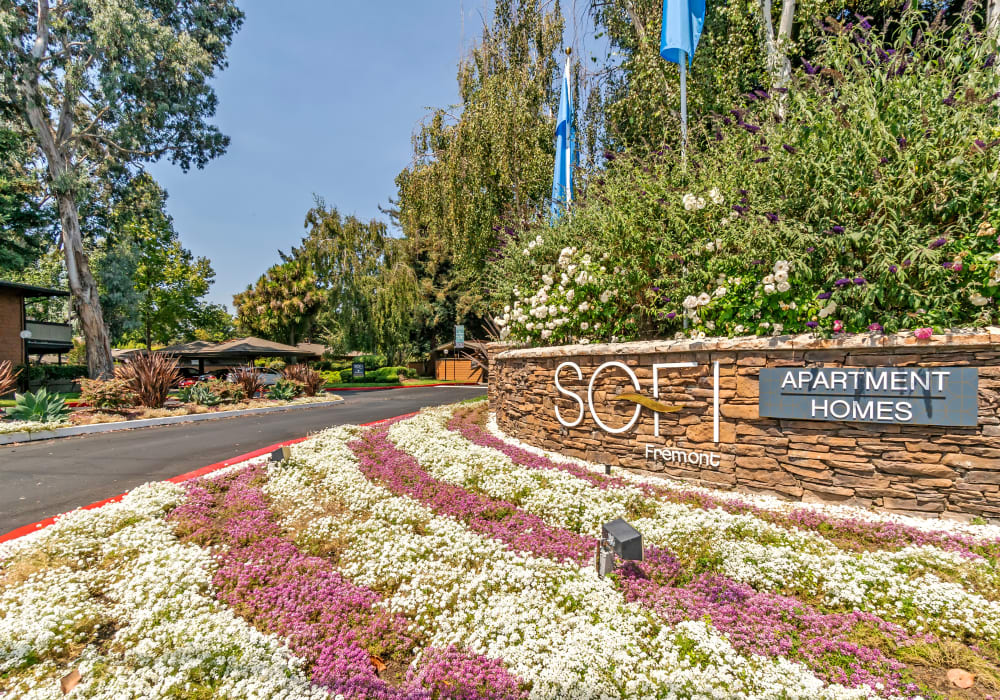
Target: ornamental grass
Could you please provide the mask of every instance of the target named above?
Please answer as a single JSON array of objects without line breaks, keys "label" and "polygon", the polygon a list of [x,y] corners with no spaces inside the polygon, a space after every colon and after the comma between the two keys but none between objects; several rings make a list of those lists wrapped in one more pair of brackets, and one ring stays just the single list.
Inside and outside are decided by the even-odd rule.
[{"label": "ornamental grass", "polygon": [[159,353],[137,353],[126,363],[115,369],[115,379],[121,380],[134,395],[137,405],[150,408],[161,408],[167,400],[171,388],[180,377],[176,358]]},{"label": "ornamental grass", "polygon": [[15,371],[11,361],[0,361],[0,396],[4,396],[14,390],[17,385],[17,381],[20,371]]}]

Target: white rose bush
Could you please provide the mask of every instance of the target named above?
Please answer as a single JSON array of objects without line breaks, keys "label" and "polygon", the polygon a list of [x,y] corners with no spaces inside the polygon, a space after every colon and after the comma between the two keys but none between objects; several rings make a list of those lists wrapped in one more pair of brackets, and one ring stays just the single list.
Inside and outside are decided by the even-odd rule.
[{"label": "white rose bush", "polygon": [[[0,546],[0,692],[19,698],[62,698],[59,680],[73,669],[81,673],[72,695],[90,698],[632,698],[711,697],[795,698],[934,697],[948,666],[970,667],[983,694],[1000,689],[1000,572],[1000,527],[877,514],[842,506],[793,504],[762,496],[735,495],[635,474],[605,475],[604,467],[540,451],[501,433],[480,403],[432,409],[374,426],[333,428],[293,447],[291,458],[277,464],[254,459],[183,484],[150,484],[134,490],[120,502],[64,516],[48,527]],[[610,577],[598,578],[593,561],[601,523],[623,516],[644,534],[644,561],[623,562]]]}]

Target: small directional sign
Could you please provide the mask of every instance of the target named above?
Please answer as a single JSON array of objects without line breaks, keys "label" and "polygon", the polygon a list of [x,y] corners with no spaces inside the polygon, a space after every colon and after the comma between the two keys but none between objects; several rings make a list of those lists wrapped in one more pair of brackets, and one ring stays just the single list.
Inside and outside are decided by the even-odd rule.
[{"label": "small directional sign", "polygon": [[465,337],[465,330],[464,325],[455,325],[455,349],[464,349]]}]

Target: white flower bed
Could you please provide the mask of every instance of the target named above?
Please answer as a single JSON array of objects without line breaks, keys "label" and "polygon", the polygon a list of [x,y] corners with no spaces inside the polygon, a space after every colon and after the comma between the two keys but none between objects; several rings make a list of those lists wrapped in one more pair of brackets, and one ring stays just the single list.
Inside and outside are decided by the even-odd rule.
[{"label": "white flower bed", "polygon": [[[761,509],[781,514],[796,510],[806,510],[839,518],[852,519],[874,523],[894,523],[929,532],[951,532],[982,541],[1000,538],[1000,525],[976,525],[959,521],[916,517],[893,513],[868,510],[846,505],[820,503],[793,502],[764,494],[725,492],[660,476],[649,476],[625,470],[615,470],[615,476],[634,482],[658,485],[681,491],[694,492],[720,499],[736,498],[740,501]],[[542,457],[579,466],[599,474],[606,474],[605,466],[540,448],[507,434],[499,427],[495,414],[490,413],[485,428],[496,437],[510,444]]]},{"label": "white flower bed", "polygon": [[[956,556],[933,547],[914,547],[895,552],[844,552],[814,533],[779,527],[748,514],[735,514],[658,501],[655,516],[636,519],[633,523],[643,534],[645,543],[678,551],[708,543],[720,560],[721,573],[764,590],[789,590],[821,596],[827,604],[867,611],[908,625],[915,631],[929,630],[952,635],[967,633],[987,638],[1000,636],[1000,604],[923,570],[930,564],[961,565]],[[434,477],[464,487],[473,483],[493,498],[520,500],[521,507],[555,525],[598,537],[601,524],[623,515],[632,499],[647,498],[637,489],[629,487],[602,490],[566,472],[519,467],[497,450],[476,445],[445,427],[452,408],[429,409],[392,427],[389,437],[399,448],[413,455]],[[901,616],[902,607],[917,611],[906,618]]]},{"label": "white flower bed", "polygon": [[[83,678],[73,697],[108,699],[182,697],[208,692],[219,698],[327,698],[327,693],[312,686],[302,672],[302,664],[276,637],[261,634],[212,597],[210,590],[214,563],[208,550],[179,543],[162,515],[183,499],[183,489],[167,482],[139,487],[121,502],[90,511],[77,511],[60,519],[54,526],[0,546],[3,573],[10,575],[15,563],[52,558],[60,562],[0,591],[0,672],[16,669],[40,658],[23,672],[13,674],[8,689],[13,697],[35,700],[63,698],[58,679],[77,667]],[[104,642],[93,632],[104,629]]]},{"label": "white flower bed", "polygon": [[71,424],[67,422],[51,422],[8,420],[0,420],[0,435],[5,434],[24,432],[37,432],[55,430],[60,428],[69,427]]},{"label": "white flower bed", "polygon": [[[416,501],[395,495],[364,478],[344,440],[352,431],[338,428],[294,448],[293,462],[272,471],[266,490],[280,511],[287,511],[286,523],[301,526],[312,517],[297,541],[321,544],[338,540],[351,543],[338,559],[341,570],[357,583],[391,592],[383,604],[392,611],[403,613],[427,636],[428,646],[460,645],[475,652],[503,660],[514,673],[532,683],[532,698],[666,697],[672,693],[684,697],[700,694],[729,697],[743,693],[753,697],[865,697],[868,691],[824,684],[803,666],[784,659],[738,655],[727,640],[702,621],[690,621],[673,628],[659,623],[637,605],[624,603],[609,581],[598,578],[595,572],[541,558],[515,554],[497,542],[473,533],[451,518],[438,516]],[[322,516],[327,498],[348,510],[340,516]]]}]

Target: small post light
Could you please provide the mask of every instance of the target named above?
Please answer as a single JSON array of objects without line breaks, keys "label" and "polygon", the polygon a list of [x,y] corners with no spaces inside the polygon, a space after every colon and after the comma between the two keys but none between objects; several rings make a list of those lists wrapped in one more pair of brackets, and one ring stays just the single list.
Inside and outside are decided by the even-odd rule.
[{"label": "small post light", "polygon": [[604,576],[614,571],[615,567],[615,555],[624,560],[642,561],[643,557],[642,535],[636,529],[622,519],[618,518],[602,526],[602,535],[598,547],[596,567],[599,575]]},{"label": "small post light", "polygon": [[269,456],[269,462],[273,462],[277,463],[285,460],[291,458],[291,452],[290,447],[286,445],[274,450]]}]

